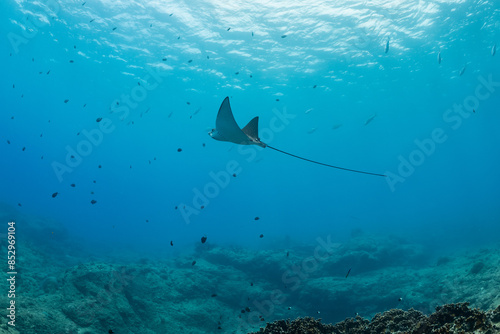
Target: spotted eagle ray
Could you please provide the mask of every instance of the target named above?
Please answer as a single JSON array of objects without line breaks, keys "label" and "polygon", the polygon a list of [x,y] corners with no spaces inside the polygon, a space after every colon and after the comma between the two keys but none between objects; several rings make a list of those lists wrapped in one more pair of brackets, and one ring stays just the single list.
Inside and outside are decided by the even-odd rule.
[{"label": "spotted eagle ray", "polygon": [[351,169],[332,165],[319,162],[305,158],[286,152],[271,146],[261,141],[258,135],[258,116],[253,118],[242,130],[236,122],[231,109],[228,96],[223,101],[219,109],[216,120],[216,128],[211,130],[208,134],[215,140],[230,142],[241,145],[256,145],[264,148],[268,147],[274,150],[293,157],[324,166],[352,172],[386,177],[386,175]]}]

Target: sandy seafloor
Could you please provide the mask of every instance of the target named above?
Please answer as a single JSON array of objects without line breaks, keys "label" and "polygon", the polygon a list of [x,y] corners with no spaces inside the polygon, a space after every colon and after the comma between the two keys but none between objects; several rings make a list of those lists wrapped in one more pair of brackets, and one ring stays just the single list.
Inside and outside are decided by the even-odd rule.
[{"label": "sandy seafloor", "polygon": [[[334,323],[357,315],[369,319],[377,313],[396,308],[407,310],[411,308],[430,315],[438,305],[468,301],[471,306],[491,311],[500,305],[500,246],[490,245],[480,249],[459,249],[449,254],[440,254],[425,246],[408,242],[395,236],[379,237],[356,230],[347,243],[335,243],[326,236],[314,244],[304,244],[286,237],[275,241],[273,249],[254,250],[236,246],[221,246],[208,242],[194,244],[191,250],[180,252],[166,242],[165,251],[146,256],[132,248],[128,251],[87,244],[67,234],[59,223],[38,217],[21,215],[12,208],[2,206],[1,219],[8,220],[10,216],[16,216],[17,237],[16,326],[6,330],[8,318],[1,317],[0,333],[110,333],[191,333],[244,333],[257,330],[268,322],[307,316],[321,319],[325,323]],[[6,238],[0,238],[2,255],[7,253]],[[9,302],[6,293],[1,293],[0,301],[4,306]],[[7,280],[2,280],[1,291],[8,291]]]}]

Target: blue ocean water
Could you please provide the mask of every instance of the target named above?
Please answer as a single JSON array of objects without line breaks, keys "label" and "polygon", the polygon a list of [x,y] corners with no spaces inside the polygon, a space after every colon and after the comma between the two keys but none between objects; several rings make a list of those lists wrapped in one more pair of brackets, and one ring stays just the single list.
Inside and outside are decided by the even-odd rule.
[{"label": "blue ocean water", "polygon": [[[216,245],[235,245],[250,249],[270,249],[286,238],[307,244],[328,235],[338,242],[347,241],[354,229],[381,236],[394,235],[443,251],[465,247],[481,247],[498,243],[500,228],[500,131],[500,69],[495,47],[500,43],[500,3],[482,0],[398,1],[92,1],[49,0],[33,2],[8,0],[1,3],[2,53],[0,145],[1,201],[23,213],[60,221],[70,234],[84,243],[117,250],[132,249],[142,254],[172,254],[173,249],[188,251],[205,235]],[[286,152],[327,164],[388,175],[385,177],[366,175],[321,166],[255,146],[243,147],[209,138],[221,102],[229,95],[234,116],[240,127],[259,115],[261,140]],[[49,233],[38,235],[41,245],[54,236]]]}]

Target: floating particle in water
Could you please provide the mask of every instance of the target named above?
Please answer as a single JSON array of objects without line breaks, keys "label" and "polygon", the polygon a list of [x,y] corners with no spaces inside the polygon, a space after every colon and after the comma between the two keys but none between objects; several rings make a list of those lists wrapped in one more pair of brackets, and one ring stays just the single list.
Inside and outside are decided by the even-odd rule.
[{"label": "floating particle in water", "polygon": [[76,45],[74,45],[74,49],[76,49]]},{"label": "floating particle in water", "polygon": [[69,99],[67,99],[63,101],[65,102],[63,103],[68,103],[69,101]]},{"label": "floating particle in water", "polygon": [[240,72],[235,72],[235,75],[238,75],[239,73]]},{"label": "floating particle in water", "polygon": [[94,185],[96,182],[96,180],[93,180]]},{"label": "floating particle in water", "polygon": [[204,143],[201,145],[204,147],[207,145]]},{"label": "floating particle in water", "polygon": [[318,128],[312,128],[308,130],[307,133],[310,134],[314,133],[317,129]]},{"label": "floating particle in water", "polygon": [[260,220],[260,216],[259,218],[258,216],[253,219],[257,221]]},{"label": "floating particle in water", "polygon": [[200,208],[200,209],[204,209],[205,207],[203,204]]},{"label": "floating particle in water", "polygon": [[278,102],[281,100],[277,99],[275,100]]},{"label": "floating particle in water", "polygon": [[74,187],[76,186],[76,185],[74,183],[69,186]]},{"label": "floating particle in water", "polygon": [[178,206],[174,206],[176,207],[173,209],[177,210],[178,208]]},{"label": "floating particle in water", "polygon": [[91,191],[90,194],[93,195],[94,195],[94,191]]},{"label": "floating particle in water", "polygon": [[14,116],[11,116],[11,120],[15,119],[14,118]]},{"label": "floating particle in water", "polygon": [[179,35],[177,39],[178,39],[179,41],[180,37]]},{"label": "floating particle in water", "polygon": [[152,27],[152,24],[150,24],[150,27]]},{"label": "floating particle in water", "polygon": [[252,30],[251,36],[252,34],[252,38],[254,36],[254,32]]},{"label": "floating particle in water", "polygon": [[83,6],[87,3],[85,2],[83,2],[82,5]]},{"label": "floating particle in water", "polygon": [[85,108],[87,104],[85,104],[84,103],[83,108]]},{"label": "floating particle in water", "polygon": [[48,70],[46,73],[47,75],[50,74],[51,70]]},{"label": "floating particle in water", "polygon": [[253,78],[252,74],[250,74],[249,77],[252,78]]},{"label": "floating particle in water", "polygon": [[192,265],[193,267],[196,263],[195,259],[192,263]]},{"label": "floating particle in water", "polygon": [[263,238],[265,236],[262,234],[258,237]]},{"label": "floating particle in water", "polygon": [[209,59],[209,56],[207,54],[207,59]]},{"label": "floating particle in water", "polygon": [[253,286],[255,284],[252,282],[250,282],[250,286]]},{"label": "floating particle in water", "polygon": [[23,205],[20,203],[18,203],[18,206],[21,207]]},{"label": "floating particle in water", "polygon": [[26,149],[26,147],[24,147],[23,146],[22,151],[25,151]]},{"label": "floating particle in water", "polygon": [[101,122],[102,121],[102,117],[98,117],[96,120],[96,122]]},{"label": "floating particle in water", "polygon": [[52,198],[55,198],[58,194],[58,192],[54,192],[52,195]]},{"label": "floating particle in water", "polygon": [[286,38],[288,36],[286,35],[282,35],[281,38]]},{"label": "floating particle in water", "polygon": [[170,245],[173,246],[173,241],[172,242],[171,240]]},{"label": "floating particle in water", "polygon": [[92,19],[88,22],[91,23],[96,19]]},{"label": "floating particle in water", "polygon": [[210,296],[212,297],[217,297],[217,293],[216,295],[215,293]]},{"label": "floating particle in water", "polygon": [[74,63],[74,60],[69,60],[70,63]]},{"label": "floating particle in water", "polygon": [[91,200],[91,202],[90,202],[92,205],[98,202],[95,200]]},{"label": "floating particle in water", "polygon": [[192,63],[193,60],[191,58],[189,61],[188,59],[188,63]]},{"label": "floating particle in water", "polygon": [[162,61],[167,61],[167,58],[163,58]]},{"label": "floating particle in water", "polygon": [[98,165],[98,168],[102,168],[102,165]]},{"label": "floating particle in water", "polygon": [[185,103],[188,105],[192,104],[188,101]]},{"label": "floating particle in water", "polygon": [[7,140],[7,144],[10,144],[11,143],[10,140]]},{"label": "floating particle in water", "polygon": [[317,85],[315,85],[314,84],[313,89],[317,88]]},{"label": "floating particle in water", "polygon": [[233,173],[232,176],[235,177],[238,175],[235,173]]},{"label": "floating particle in water", "polygon": [[179,148],[178,147],[177,152],[181,152],[182,150],[183,149]]},{"label": "floating particle in water", "polygon": [[204,236],[201,238],[201,242],[202,244],[206,242],[207,238],[208,237]]},{"label": "floating particle in water", "polygon": [[13,84],[13,88],[15,88],[15,84]]},{"label": "floating particle in water", "polygon": [[169,16],[171,17],[173,14],[172,12]]}]

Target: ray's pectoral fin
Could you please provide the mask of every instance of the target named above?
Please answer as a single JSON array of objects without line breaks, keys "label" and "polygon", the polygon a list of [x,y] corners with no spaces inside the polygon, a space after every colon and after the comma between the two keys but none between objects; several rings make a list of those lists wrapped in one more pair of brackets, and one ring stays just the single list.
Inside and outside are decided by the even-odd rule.
[{"label": "ray's pectoral fin", "polygon": [[248,137],[237,124],[232,113],[228,97],[226,97],[220,106],[216,121],[216,129],[212,130],[210,134],[214,139],[222,141],[226,141],[242,145],[251,145],[255,143]]},{"label": "ray's pectoral fin", "polygon": [[258,123],[259,117],[257,116],[252,119],[242,130],[255,144],[265,148],[267,146],[265,143],[261,142],[259,137],[258,134]]}]

